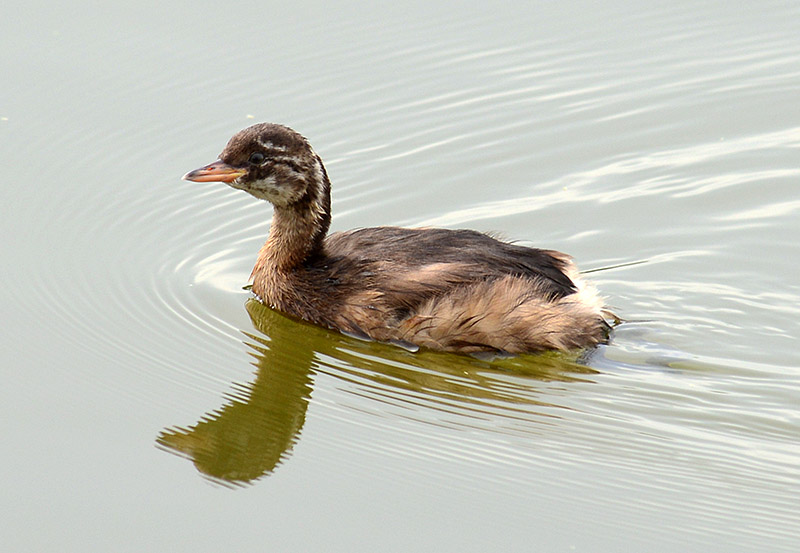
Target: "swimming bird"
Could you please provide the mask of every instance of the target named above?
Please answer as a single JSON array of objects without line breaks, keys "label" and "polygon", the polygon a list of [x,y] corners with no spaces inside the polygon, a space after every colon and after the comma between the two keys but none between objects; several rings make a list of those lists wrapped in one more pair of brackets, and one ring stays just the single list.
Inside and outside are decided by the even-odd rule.
[{"label": "swimming bird", "polygon": [[328,234],[331,218],[330,180],[320,157],[302,135],[285,126],[263,122],[240,131],[231,138],[216,161],[184,175],[183,179],[198,182],[219,181],[273,204],[273,217],[267,240],[259,252],[251,277],[253,293],[266,305],[303,320],[363,338],[394,343],[412,350],[422,348],[463,353],[494,352],[511,354],[592,347],[608,339],[610,327],[606,321],[603,303],[594,286],[582,279],[570,257],[564,253],[512,244],[473,230],[382,226]]}]

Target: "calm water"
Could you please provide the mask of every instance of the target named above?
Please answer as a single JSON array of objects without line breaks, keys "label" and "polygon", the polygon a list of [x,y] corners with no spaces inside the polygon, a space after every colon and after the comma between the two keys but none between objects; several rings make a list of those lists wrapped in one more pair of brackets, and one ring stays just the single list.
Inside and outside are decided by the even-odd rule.
[{"label": "calm water", "polygon": [[[795,2],[678,2],[662,8],[621,2],[570,2],[551,7],[505,3],[485,7],[399,3],[395,6],[156,3],[123,7],[84,3],[3,5],[0,103],[3,261],[0,411],[3,447],[2,551],[797,551],[800,546],[800,246],[800,6]],[[584,270],[612,267],[590,275],[626,322],[609,345],[579,357],[555,355],[488,361],[366,343],[286,319],[252,301],[243,287],[269,224],[270,207],[222,185],[181,182],[180,174],[214,159],[232,133],[259,120],[286,123],[305,134],[325,160],[334,183],[334,230],[382,224],[468,227],[571,253]]]}]

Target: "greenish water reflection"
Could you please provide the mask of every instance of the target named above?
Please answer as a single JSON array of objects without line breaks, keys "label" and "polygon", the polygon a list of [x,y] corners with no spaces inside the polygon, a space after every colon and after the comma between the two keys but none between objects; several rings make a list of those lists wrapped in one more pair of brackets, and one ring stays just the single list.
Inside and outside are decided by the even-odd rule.
[{"label": "greenish water reflection", "polygon": [[226,405],[203,415],[194,426],[165,428],[155,440],[161,448],[188,458],[203,475],[225,485],[244,485],[269,474],[288,456],[304,425],[315,375],[325,373],[357,388],[360,394],[378,400],[411,405],[416,409],[437,409],[468,417],[478,413],[530,420],[538,416],[553,417],[552,408],[560,406],[535,399],[543,382],[585,380],[596,371],[584,365],[576,355],[550,354],[483,360],[468,356],[425,351],[413,353],[391,345],[364,341],[291,319],[251,299],[245,305],[258,334],[246,333],[256,369],[254,382],[233,385],[233,391],[225,397]]}]

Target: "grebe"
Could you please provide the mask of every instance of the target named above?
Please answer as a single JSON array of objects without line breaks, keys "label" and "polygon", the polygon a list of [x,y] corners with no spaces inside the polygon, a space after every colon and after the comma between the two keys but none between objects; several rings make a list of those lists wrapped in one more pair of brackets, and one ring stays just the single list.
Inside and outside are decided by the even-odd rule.
[{"label": "grebe", "polygon": [[331,220],[330,181],[321,159],[303,136],[286,126],[261,122],[235,134],[215,162],[185,174],[182,179],[199,182],[218,181],[272,203],[275,211],[268,237],[260,251],[251,275],[253,293],[266,305],[306,321],[365,338],[394,343],[413,349],[417,347],[464,353],[491,352],[520,353],[593,347],[607,339],[611,327],[605,322],[603,304],[594,287],[580,279],[575,265],[567,254],[509,244],[473,230],[384,227],[359,229],[327,235]]}]

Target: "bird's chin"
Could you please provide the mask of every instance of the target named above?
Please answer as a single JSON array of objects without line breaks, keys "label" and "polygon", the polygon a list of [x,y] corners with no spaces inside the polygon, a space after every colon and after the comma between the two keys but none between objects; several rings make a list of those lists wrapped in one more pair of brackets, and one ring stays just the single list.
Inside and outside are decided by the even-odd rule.
[{"label": "bird's chin", "polygon": [[257,187],[253,187],[251,182],[250,184],[239,182],[238,179],[228,184],[233,188],[246,192],[255,198],[267,201],[275,205],[277,199],[273,191],[261,189]]},{"label": "bird's chin", "polygon": [[277,207],[283,207],[288,205],[297,199],[296,194],[291,188],[279,185],[274,177],[271,176],[264,179],[253,181],[242,182],[243,179],[238,178],[228,184],[234,188],[245,191],[256,198],[267,201]]}]

